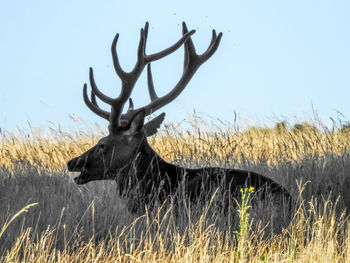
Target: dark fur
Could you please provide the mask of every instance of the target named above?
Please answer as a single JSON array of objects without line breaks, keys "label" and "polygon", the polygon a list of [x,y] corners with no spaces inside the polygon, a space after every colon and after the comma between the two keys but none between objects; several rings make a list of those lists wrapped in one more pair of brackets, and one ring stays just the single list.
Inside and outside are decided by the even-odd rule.
[{"label": "dark fur", "polygon": [[[259,192],[262,197],[269,194],[285,200],[290,203],[292,199],[288,191],[283,187],[269,178],[254,172],[234,169],[229,169],[214,167],[208,167],[196,169],[192,169],[176,166],[165,161],[149,146],[145,136],[132,162],[121,169],[113,170],[109,170],[101,177],[92,180],[103,180],[109,179],[116,180],[119,189],[120,195],[126,196],[132,204],[128,208],[133,212],[142,211],[146,204],[150,204],[155,197],[158,200],[163,201],[178,190],[182,182],[186,193],[191,201],[195,201],[203,192],[213,188],[224,187],[223,191],[229,191],[236,198],[239,194],[241,188],[253,186],[256,192]],[[88,155],[83,158],[81,156],[71,160],[68,164],[69,171],[79,171],[83,168],[84,160],[88,160]],[[92,179],[82,173],[80,176],[75,179],[78,184],[90,182]],[[85,153],[89,155],[89,151]]]}]

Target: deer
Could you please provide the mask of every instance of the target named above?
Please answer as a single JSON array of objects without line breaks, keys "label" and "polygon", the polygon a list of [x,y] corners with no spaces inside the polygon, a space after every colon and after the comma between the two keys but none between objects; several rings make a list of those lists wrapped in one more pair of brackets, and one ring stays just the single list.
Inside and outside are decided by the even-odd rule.
[{"label": "deer", "polygon": [[[208,60],[217,50],[223,34],[212,30],[212,36],[209,46],[205,52],[198,55],[191,37],[196,30],[189,31],[185,22],[182,23],[182,37],[171,46],[157,53],[146,55],[146,48],[149,25],[147,21],[145,25],[140,31],[140,37],[137,54],[137,61],[131,72],[125,72],[121,67],[117,52],[118,32],[114,37],[111,47],[112,58],[115,71],[121,82],[121,89],[118,98],[111,98],[100,91],[96,84],[92,67],[89,70],[89,80],[91,88],[91,94],[89,99],[86,82],[83,87],[83,98],[86,105],[91,111],[109,122],[108,129],[109,134],[99,140],[97,144],[79,156],[69,160],[67,164],[69,172],[80,172],[78,176],[74,178],[75,183],[79,185],[98,180],[115,180],[121,194],[132,200],[136,190],[138,198],[129,208],[132,212],[142,209],[150,203],[155,194],[159,200],[165,200],[176,192],[182,185],[189,200],[196,200],[205,189],[210,185],[224,188],[232,193],[236,193],[245,186],[254,187],[255,191],[260,191],[264,194],[270,194],[291,200],[291,195],[282,185],[267,177],[255,172],[236,169],[216,167],[190,168],[182,167],[166,162],[149,144],[146,138],[156,134],[165,118],[164,112],[146,123],[145,118],[176,99],[190,81],[200,66]],[[151,69],[151,63],[161,59],[176,51],[180,46],[184,46],[184,54],[183,73],[176,85],[166,94],[159,97],[155,91]],[[138,79],[147,65],[147,78],[150,101],[148,105],[135,109],[131,94]],[[112,107],[109,112],[102,109],[97,102],[97,98]],[[128,101],[129,107],[123,114],[124,106]],[[131,188],[135,191],[127,191]]]}]

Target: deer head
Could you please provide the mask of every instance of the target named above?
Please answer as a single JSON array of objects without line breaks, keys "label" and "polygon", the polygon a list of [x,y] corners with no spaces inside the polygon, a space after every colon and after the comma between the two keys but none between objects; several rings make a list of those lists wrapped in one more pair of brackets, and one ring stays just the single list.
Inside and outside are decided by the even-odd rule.
[{"label": "deer head", "polygon": [[[88,97],[87,88],[87,84],[84,84],[83,91],[83,96],[85,104],[97,115],[109,121],[109,135],[103,138],[93,147],[81,155],[71,160],[67,163],[69,171],[81,172],[79,176],[75,178],[75,182],[79,184],[83,184],[93,180],[116,179],[116,171],[131,164],[142,147],[147,143],[146,137],[155,134],[163,121],[165,116],[165,112],[144,125],[144,118],[174,100],[183,90],[200,66],[214,54],[217,49],[221,39],[222,33],[217,34],[213,29],[211,42],[208,48],[203,54],[199,55],[196,52],[190,36],[196,32],[194,30],[188,31],[186,24],[183,22],[183,35],[174,45],[155,54],[147,55],[145,51],[149,25],[147,21],[145,27],[141,29],[136,64],[131,72],[126,72],[121,68],[118,57],[116,47],[119,36],[117,33],[111,47],[113,62],[116,73],[121,80],[121,90],[120,95],[116,98],[111,98],[102,93],[96,85],[92,68],[90,68],[89,77],[91,88],[91,98]],[[150,63],[160,59],[175,51],[184,44],[184,69],[181,78],[172,90],[164,96],[158,97],[155,91],[152,78]],[[149,104],[138,109],[134,109],[134,106],[130,96],[137,80],[145,67],[147,65],[148,89],[151,102]],[[103,110],[97,105],[96,96],[103,102],[111,106],[111,111],[109,112]],[[127,112],[123,114],[123,109],[125,104],[129,99],[129,106]]]}]

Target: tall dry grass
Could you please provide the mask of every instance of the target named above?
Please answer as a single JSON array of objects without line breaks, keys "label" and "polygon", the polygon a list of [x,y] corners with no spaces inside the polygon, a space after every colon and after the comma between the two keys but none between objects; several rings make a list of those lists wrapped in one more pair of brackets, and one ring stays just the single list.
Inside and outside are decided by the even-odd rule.
[{"label": "tall dry grass", "polygon": [[[246,160],[252,163],[258,163],[262,161],[273,165],[282,162],[296,163],[310,156],[322,157],[331,154],[339,156],[350,151],[350,128],[346,126],[340,128],[328,128],[318,121],[318,125],[307,123],[298,124],[291,128],[287,127],[285,122],[277,123],[275,128],[266,128],[252,127],[240,132],[238,127],[230,124],[212,123],[201,120],[201,122],[191,122],[189,127],[185,130],[172,124],[168,124],[159,132],[158,136],[149,139],[151,146],[166,160],[172,162],[178,162],[193,166],[206,164],[226,166],[238,165]],[[3,132],[0,136],[0,165],[12,171],[19,164],[29,164],[38,169],[44,168],[51,171],[60,171],[69,159],[80,154],[94,145],[106,132],[97,126],[81,131],[66,131],[59,127],[45,132],[41,129],[31,128],[30,131],[19,130],[15,132]]]},{"label": "tall dry grass", "polygon": [[[253,170],[270,177],[283,184],[298,200],[297,209],[290,220],[288,213],[283,219],[276,217],[276,210],[283,210],[283,207],[274,207],[265,203],[251,203],[248,232],[240,238],[236,234],[240,227],[237,207],[233,204],[228,211],[222,208],[221,200],[225,197],[219,189],[202,202],[190,203],[180,192],[176,200],[170,198],[165,204],[158,204],[144,215],[135,215],[127,212],[127,203],[119,196],[112,181],[91,183],[83,186],[77,186],[66,171],[65,162],[91,147],[103,133],[102,129],[74,132],[55,129],[49,133],[34,129],[29,132],[20,131],[2,134],[0,150],[0,237],[0,262],[248,262],[350,262],[350,242],[349,222],[346,211],[350,206],[350,160],[349,151],[350,133],[348,129],[331,129],[306,123],[290,128],[280,123],[274,128],[252,128],[241,131],[235,126],[221,126],[213,129],[202,123],[183,131],[168,124],[150,143],[162,157],[169,161],[188,166],[202,166],[215,165]],[[277,228],[280,223],[284,228]]]},{"label": "tall dry grass", "polygon": [[[33,237],[31,227],[23,228],[16,237],[11,247],[3,252],[0,262],[350,262],[350,234],[349,221],[344,212],[337,215],[336,205],[326,199],[321,208],[314,202],[310,202],[310,209],[305,211],[301,204],[297,210],[290,225],[278,235],[272,235],[268,238],[264,237],[264,228],[259,228],[255,230],[248,228],[247,233],[239,238],[229,231],[224,231],[212,224],[208,224],[205,213],[195,222],[188,224],[183,232],[174,229],[171,223],[171,210],[162,211],[161,206],[154,216],[147,214],[134,220],[131,224],[111,233],[104,239],[96,241],[96,237],[93,233],[89,240],[83,241],[79,235],[73,242],[64,231],[63,237],[59,236],[60,221],[56,226],[50,226]],[[1,234],[7,231],[8,222],[18,220],[36,204],[29,204],[18,212],[2,226]],[[145,221],[143,231],[139,233],[138,223],[141,219]],[[61,238],[65,241],[61,248],[57,248],[57,242]],[[93,217],[90,223],[94,223]],[[95,209],[91,209],[92,214]]]}]

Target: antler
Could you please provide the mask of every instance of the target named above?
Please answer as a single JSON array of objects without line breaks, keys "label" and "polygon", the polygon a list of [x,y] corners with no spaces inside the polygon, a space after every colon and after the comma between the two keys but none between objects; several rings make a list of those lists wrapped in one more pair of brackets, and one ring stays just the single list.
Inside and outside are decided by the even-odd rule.
[{"label": "antler", "polygon": [[[148,115],[174,100],[182,91],[200,66],[202,64],[212,56],[218,47],[222,36],[222,32],[217,36],[214,29],[212,39],[208,49],[201,55],[197,55],[190,35],[194,34],[195,30],[188,31],[186,24],[183,22],[183,36],[174,44],[170,47],[160,52],[147,56],[145,51],[149,25],[147,21],[145,27],[141,29],[137,57],[137,61],[132,72],[125,72],[120,65],[116,49],[119,34],[116,35],[112,43],[111,49],[114,67],[117,74],[122,82],[122,88],[119,96],[114,99],[107,96],[99,90],[95,82],[92,68],[90,68],[89,75],[91,89],[91,102],[88,97],[87,92],[87,84],[84,84],[83,93],[84,100],[87,106],[97,115],[106,119],[110,122],[109,128],[110,132],[117,130],[121,127],[121,120],[130,118],[134,112],[140,110],[141,108],[134,110],[133,102],[129,98],[135,85],[136,82],[144,68],[148,63],[148,88],[151,101],[148,105],[143,107]],[[155,93],[152,77],[150,63],[164,57],[177,50],[183,43],[185,49],[184,60],[184,71],[182,76],[176,86],[167,94],[159,98]],[[104,111],[97,105],[96,96],[101,100],[111,106],[111,112]],[[129,99],[129,108],[127,114],[122,114],[124,103]]]},{"label": "antler", "polygon": [[[174,100],[184,89],[200,66],[206,61],[214,54],[218,47],[222,36],[221,32],[217,37],[215,29],[214,31],[213,29],[211,42],[207,50],[203,54],[199,55],[196,52],[192,39],[190,38],[185,42],[184,47],[184,70],[182,75],[180,79],[173,89],[167,94],[161,97],[157,97],[154,87],[152,75],[151,70],[151,64],[148,64],[147,70],[148,80],[148,86],[149,94],[151,101],[148,105],[143,107],[146,111],[146,115],[148,115],[164,106]],[[187,35],[188,31],[186,24],[183,21],[183,35]]]}]

